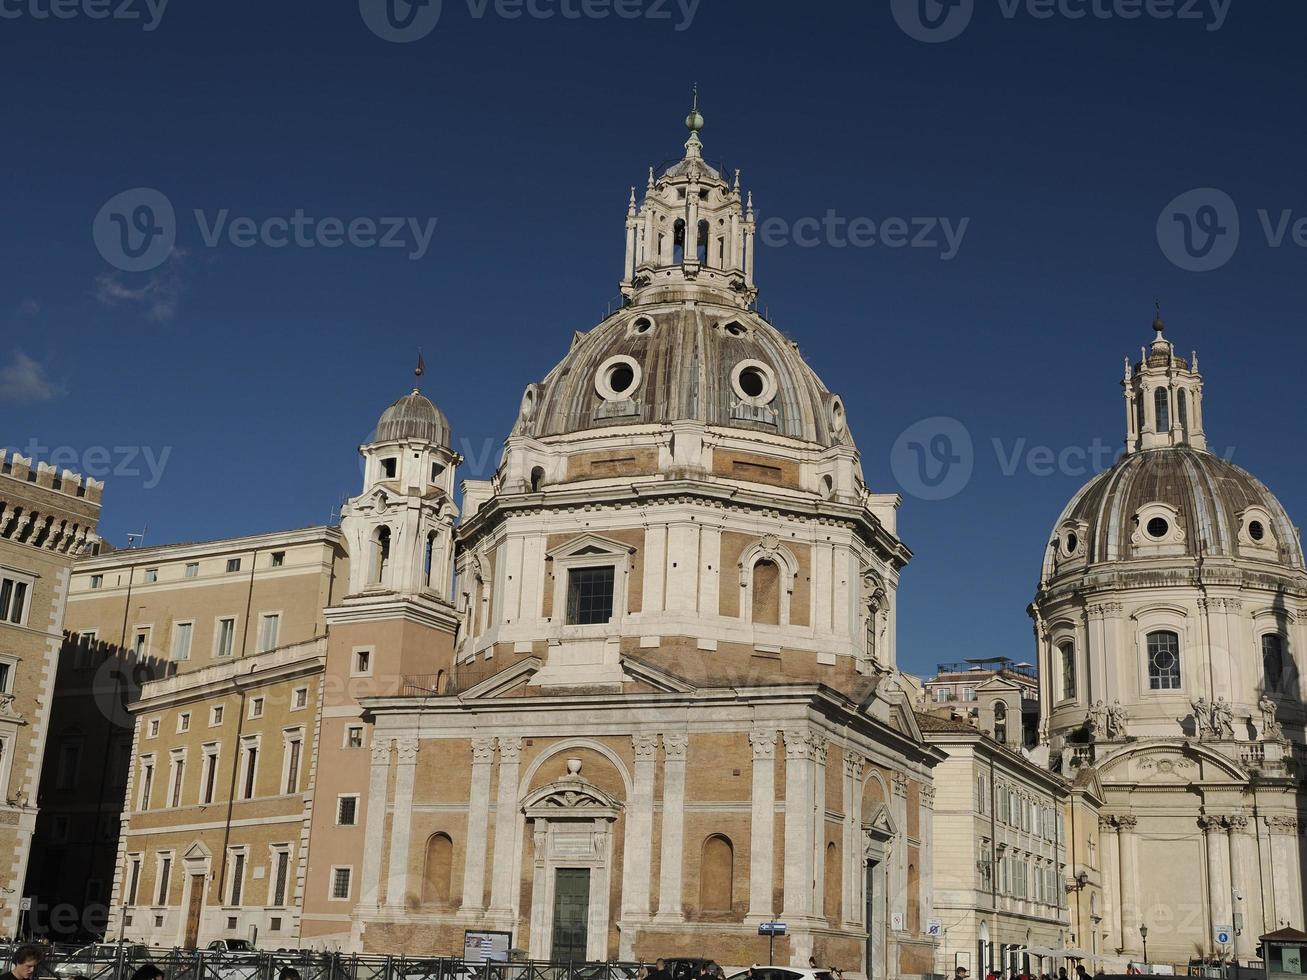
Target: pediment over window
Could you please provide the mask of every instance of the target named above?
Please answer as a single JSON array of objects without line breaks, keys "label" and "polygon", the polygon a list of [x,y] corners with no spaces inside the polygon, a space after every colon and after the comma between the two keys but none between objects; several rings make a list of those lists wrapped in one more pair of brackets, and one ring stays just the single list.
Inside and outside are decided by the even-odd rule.
[{"label": "pediment over window", "polygon": [[636,549],[626,543],[594,534],[584,534],[547,552],[546,556],[550,559],[582,558],[594,556],[599,557],[618,557],[635,553]]},{"label": "pediment over window", "polygon": [[200,842],[195,842],[183,854],[183,861],[203,861],[207,860],[211,857],[211,853],[208,848]]},{"label": "pediment over window", "polygon": [[863,831],[870,838],[881,841],[893,838],[898,832],[887,804],[881,803],[868,821],[863,823]]},{"label": "pediment over window", "polygon": [[622,803],[580,776],[569,776],[551,783],[531,793],[526,799],[523,806],[524,811],[529,818],[583,818],[608,817],[615,819],[622,808]]}]

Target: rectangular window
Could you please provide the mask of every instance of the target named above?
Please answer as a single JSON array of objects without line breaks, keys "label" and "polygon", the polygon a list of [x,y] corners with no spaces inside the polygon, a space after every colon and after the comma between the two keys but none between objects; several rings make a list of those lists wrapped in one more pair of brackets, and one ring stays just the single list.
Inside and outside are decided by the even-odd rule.
[{"label": "rectangular window", "polygon": [[213,705],[210,710],[210,727],[216,727],[223,723],[226,708],[222,705]]},{"label": "rectangular window", "polygon": [[156,906],[167,906],[168,899],[172,862],[171,855],[161,855],[159,882]]},{"label": "rectangular window", "polygon": [[82,758],[82,742],[68,742],[60,746],[56,779],[56,788],[63,790],[72,789],[77,783],[80,773],[80,765]]},{"label": "rectangular window", "polygon": [[134,856],[130,858],[129,882],[127,894],[127,906],[134,906],[137,904],[141,872],[141,866],[142,862],[140,856]]},{"label": "rectangular window", "polygon": [[134,631],[133,648],[133,653],[136,658],[142,658],[147,655],[149,648],[149,639],[150,631],[148,627],[139,627]]},{"label": "rectangular window", "polygon": [[264,713],[264,708],[265,700],[262,696],[251,698],[250,705],[250,711],[249,715],[251,719],[257,719],[262,717]]},{"label": "rectangular window", "polygon": [[180,622],[174,624],[172,659],[176,661],[184,661],[190,658],[193,629],[193,622]]},{"label": "rectangular window", "polygon": [[248,800],[253,798],[255,793],[258,755],[258,744],[254,740],[245,744],[243,751],[244,776],[242,782],[242,799]]},{"label": "rectangular window", "polygon": [[145,570],[144,575],[144,580],[146,584],[152,584],[158,581],[158,568],[150,568]]},{"label": "rectangular window", "polygon": [[214,656],[218,658],[229,657],[233,654],[235,626],[236,621],[234,617],[220,617],[216,623]]},{"label": "rectangular window", "polygon": [[238,907],[241,903],[243,881],[245,869],[245,852],[236,850],[233,854],[230,900],[229,905]]},{"label": "rectangular window", "polygon": [[298,791],[299,775],[302,744],[301,738],[294,737],[289,739],[286,746],[287,758],[285,793],[290,794]]},{"label": "rectangular window", "polygon": [[292,710],[298,710],[307,707],[308,701],[308,690],[306,686],[294,689],[292,696]]},{"label": "rectangular window", "polygon": [[332,869],[331,890],[331,898],[337,900],[348,900],[350,896],[351,878],[352,869],[348,867],[336,867]]},{"label": "rectangular window", "polygon": [[584,625],[603,624],[612,621],[615,571],[613,566],[596,567],[571,569],[568,574],[568,586],[566,620],[568,625]]},{"label": "rectangular window", "polygon": [[98,575],[92,575],[90,581],[90,589],[97,590],[103,587],[103,575],[96,574]]},{"label": "rectangular window", "polygon": [[74,669],[83,670],[94,666],[94,653],[98,635],[96,630],[85,630],[80,633],[74,655]]},{"label": "rectangular window", "polygon": [[226,571],[229,573],[239,572],[241,569],[241,558],[229,558],[226,562]]},{"label": "rectangular window", "polygon": [[285,563],[285,557],[286,553],[283,551],[278,551],[271,553],[270,562],[271,567],[283,567]]},{"label": "rectangular window", "polygon": [[363,726],[352,725],[346,727],[345,747],[353,749],[363,747]]},{"label": "rectangular window", "polygon": [[183,733],[188,732],[190,728],[191,715],[190,712],[183,712],[178,715],[177,726],[177,733]]},{"label": "rectangular window", "polygon": [[172,759],[172,768],[169,806],[175,808],[180,806],[185,767],[185,755],[180,753],[174,755]]},{"label": "rectangular window", "polygon": [[337,826],[356,826],[358,796],[354,795],[343,795],[338,797]]},{"label": "rectangular window", "polygon": [[160,729],[160,719],[155,718],[148,721],[147,737],[152,739],[158,737]]},{"label": "rectangular window", "polygon": [[266,613],[261,616],[259,642],[259,652],[266,652],[276,648],[280,621],[280,613]]},{"label": "rectangular window", "polygon": [[1181,686],[1179,650],[1179,638],[1176,633],[1168,631],[1159,631],[1148,634],[1147,639],[1149,686],[1151,690],[1178,690]]},{"label": "rectangular window", "polygon": [[201,803],[208,804],[213,802],[215,793],[218,763],[218,746],[215,742],[204,747],[204,759],[203,782],[201,793]]},{"label": "rectangular window", "polygon": [[153,758],[143,757],[141,761],[140,770],[141,778],[139,804],[138,809],[144,811],[149,809],[154,770]]},{"label": "rectangular window", "polygon": [[371,650],[367,649],[363,649],[354,651],[353,674],[357,676],[364,676],[370,674],[371,670]]},{"label": "rectangular window", "polygon": [[288,849],[280,849],[275,852],[274,861],[274,874],[271,904],[276,907],[284,906],[286,902],[290,853]]},{"label": "rectangular window", "polygon": [[23,626],[26,619],[30,581],[7,577],[0,577],[0,622],[7,622]]},{"label": "rectangular window", "polygon": [[198,576],[199,568],[198,562],[190,562],[185,565],[184,576],[186,578],[194,578]]}]

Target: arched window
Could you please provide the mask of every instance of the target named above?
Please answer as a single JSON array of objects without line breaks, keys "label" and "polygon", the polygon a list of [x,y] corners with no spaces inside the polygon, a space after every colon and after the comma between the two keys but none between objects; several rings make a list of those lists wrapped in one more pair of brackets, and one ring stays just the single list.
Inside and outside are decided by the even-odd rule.
[{"label": "arched window", "polygon": [[698,262],[707,266],[709,258],[709,251],[711,236],[710,226],[708,221],[704,220],[699,222],[696,246]]},{"label": "arched window", "polygon": [[865,608],[865,642],[866,656],[868,660],[874,660],[876,656],[876,649],[878,606],[874,601],[869,601]]},{"label": "arched window", "polygon": [[1264,674],[1263,686],[1264,692],[1269,695],[1295,696],[1298,688],[1297,668],[1293,656],[1287,651],[1285,637],[1279,633],[1267,633],[1262,635],[1261,640]]},{"label": "arched window", "polygon": [[1170,424],[1168,392],[1166,388],[1160,387],[1155,389],[1154,394],[1156,425],[1156,431],[1160,433],[1169,431]]},{"label": "arched window", "polygon": [[372,583],[377,584],[385,584],[389,565],[391,540],[391,532],[388,526],[383,525],[375,532],[373,540],[373,550]]},{"label": "arched window", "polygon": [[993,710],[994,714],[994,738],[1001,743],[1006,743],[1007,739],[1007,704],[1000,700],[995,702]]},{"label": "arched window", "polygon": [[916,864],[910,863],[907,869],[907,928],[910,933],[917,933],[920,929],[920,880]]},{"label": "arched window", "polygon": [[442,670],[437,672],[435,686],[435,691],[442,695],[447,693],[448,683],[448,676],[446,672]]},{"label": "arched window", "polygon": [[757,624],[776,625],[780,624],[780,568],[775,562],[764,559],[756,562],[753,568],[752,591],[752,622]]},{"label": "arched window", "polygon": [[542,467],[537,466],[531,470],[530,479],[530,488],[532,493],[539,492],[544,482],[545,472]]},{"label": "arched window", "polygon": [[730,839],[717,833],[708,837],[703,844],[700,884],[700,910],[706,912],[729,912],[732,907],[733,875],[733,847]]},{"label": "arched window", "polygon": [[1181,686],[1180,655],[1179,638],[1176,633],[1169,631],[1155,631],[1146,636],[1147,647],[1149,688],[1153,690],[1178,690]]},{"label": "arched window", "polygon": [[1177,417],[1183,434],[1187,439],[1188,433],[1188,421],[1187,394],[1184,389],[1177,389]]},{"label": "arched window", "polygon": [[1077,688],[1075,649],[1072,641],[1065,641],[1058,646],[1061,656],[1062,684],[1062,696],[1064,700],[1072,700],[1076,698]]},{"label": "arched window", "polygon": [[451,838],[445,833],[436,833],[430,837],[427,843],[424,868],[422,902],[427,905],[450,906],[452,899],[451,891],[453,860],[453,848]]},{"label": "arched window", "polygon": [[840,899],[842,886],[841,871],[838,849],[834,842],[828,842],[825,853],[824,878],[824,891],[823,912],[828,921],[832,924],[836,923],[840,910]]},{"label": "arched window", "polygon": [[672,264],[679,265],[684,263],[685,257],[686,233],[686,225],[684,219],[677,219],[674,225],[673,231],[672,254]]}]

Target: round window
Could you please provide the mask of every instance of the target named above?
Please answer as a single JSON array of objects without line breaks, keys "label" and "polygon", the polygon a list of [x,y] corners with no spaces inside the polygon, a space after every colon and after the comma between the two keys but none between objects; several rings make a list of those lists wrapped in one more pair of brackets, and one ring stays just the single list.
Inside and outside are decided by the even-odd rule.
[{"label": "round window", "polygon": [[736,395],[742,402],[757,407],[765,406],[775,399],[778,389],[773,370],[767,365],[757,360],[745,360],[735,365],[731,377],[731,383]]},{"label": "round window", "polygon": [[741,337],[745,335],[747,331],[738,321],[732,321],[725,325],[726,332],[735,337]]},{"label": "round window", "polygon": [[595,387],[598,394],[607,401],[621,401],[629,399],[640,385],[642,373],[638,363],[633,359],[624,355],[617,355],[606,360],[600,367],[596,374]]},{"label": "round window", "polygon": [[1255,541],[1260,541],[1264,539],[1265,535],[1265,529],[1263,523],[1257,520],[1252,520],[1248,526],[1248,532],[1250,537]]},{"label": "round window", "polygon": [[830,425],[832,434],[837,435],[844,430],[846,423],[845,409],[841,399],[837,397],[832,399],[830,406]]},{"label": "round window", "polygon": [[1075,554],[1079,543],[1077,534],[1073,532],[1066,533],[1064,541],[1065,550],[1067,554]]},{"label": "round window", "polygon": [[1154,517],[1148,521],[1146,528],[1147,532],[1151,537],[1159,539],[1165,537],[1168,533],[1170,529],[1169,521],[1161,517]]},{"label": "round window", "polygon": [[652,329],[652,321],[644,317],[635,320],[632,326],[633,332],[637,334],[644,334],[648,332]]}]

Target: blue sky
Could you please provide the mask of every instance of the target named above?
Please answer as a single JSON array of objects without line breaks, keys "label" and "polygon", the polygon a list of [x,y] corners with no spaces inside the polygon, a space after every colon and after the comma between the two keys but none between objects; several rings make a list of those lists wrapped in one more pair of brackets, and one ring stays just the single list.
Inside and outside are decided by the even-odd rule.
[{"label": "blue sky", "polygon": [[[844,395],[872,488],[905,491],[899,530],[916,555],[901,581],[900,662],[911,670],[966,656],[1032,655],[1028,604],[1048,533],[1062,506],[1123,434],[1122,359],[1148,341],[1155,297],[1178,347],[1200,352],[1210,441],[1277,491],[1294,517],[1307,512],[1299,398],[1307,256],[1291,223],[1307,215],[1302,100],[1307,7],[1289,2],[977,0],[950,10],[925,2],[952,40],[924,42],[914,0],[862,4],[633,0],[590,0],[533,0],[536,16],[507,1],[445,0],[429,34],[400,44],[370,30],[371,2],[112,0],[124,17],[94,18],[102,0],[66,0],[65,18],[48,17],[50,0],[2,0],[0,29],[7,151],[0,157],[0,443],[109,477],[102,531],[116,545],[148,523],[150,542],[207,538],[323,522],[360,481],[355,449],[384,407],[409,387],[415,347],[426,352],[425,391],[448,412],[472,477],[492,470],[526,382],[540,379],[618,294],[627,190],[653,165],[679,155],[691,83],[701,84],[706,156],[739,168],[777,242],[757,258],[761,301],[830,387]],[[115,268],[96,245],[96,217],[115,196],[140,187],[161,193],[176,211],[174,257],[145,272]],[[940,501],[912,493],[899,437],[932,416],[955,419],[975,450],[973,471]],[[243,228],[299,213],[318,223],[404,219],[400,247],[244,245]],[[1191,220],[1223,237],[1209,271],[1189,271],[1156,228],[1180,229],[1169,202],[1207,187]],[[954,254],[809,231],[827,218],[881,228],[964,228]],[[1239,224],[1238,248],[1229,254],[1231,207]]]}]

